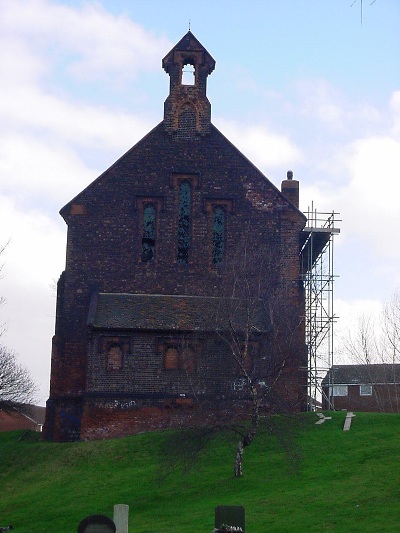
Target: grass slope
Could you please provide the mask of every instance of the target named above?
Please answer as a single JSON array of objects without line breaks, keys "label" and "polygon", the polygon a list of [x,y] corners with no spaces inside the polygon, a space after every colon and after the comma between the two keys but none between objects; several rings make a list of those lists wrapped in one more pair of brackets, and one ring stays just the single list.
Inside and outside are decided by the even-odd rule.
[{"label": "grass slope", "polygon": [[246,510],[246,533],[280,532],[392,532],[400,530],[400,495],[398,477],[400,454],[400,414],[356,414],[350,432],[342,432],[345,413],[331,413],[333,419],[317,426],[315,414],[309,413],[290,419],[274,417],[274,430],[262,429],[253,444],[244,452],[244,478],[233,479],[234,442],[220,435],[205,451],[189,471],[177,468],[165,473],[180,456],[179,449],[183,444],[175,432],[160,432],[107,441],[58,444],[38,441],[37,434],[29,434],[21,439],[22,432],[0,433],[0,527],[12,523],[17,533],[74,533],[81,519],[87,515],[99,513],[112,516],[114,503],[124,503],[130,505],[130,532],[135,533],[212,532],[215,505],[244,505]]}]

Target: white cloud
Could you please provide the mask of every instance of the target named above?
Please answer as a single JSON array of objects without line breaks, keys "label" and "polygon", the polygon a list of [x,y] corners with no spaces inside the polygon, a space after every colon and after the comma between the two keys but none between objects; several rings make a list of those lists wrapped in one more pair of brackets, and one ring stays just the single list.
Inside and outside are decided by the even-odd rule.
[{"label": "white cloud", "polygon": [[56,221],[43,214],[39,209],[32,209],[28,211],[21,211],[13,200],[0,195],[0,226],[2,230],[2,240],[10,242],[6,249],[3,260],[5,264],[4,271],[7,281],[17,285],[35,286],[42,288],[49,285],[54,276],[58,276],[65,254],[63,247],[65,243],[65,224],[59,216]]},{"label": "white cloud", "polygon": [[400,224],[400,213],[396,200],[400,194],[400,183],[398,172],[400,165],[400,142],[387,136],[355,140],[350,147],[351,154],[348,163],[348,169],[351,180],[348,185],[340,190],[337,199],[349,230],[356,234],[374,248],[375,252],[384,256],[400,258],[400,238],[396,231]]},{"label": "white cloud", "polygon": [[51,344],[51,338],[54,327],[55,300],[51,290],[51,284],[58,278],[64,267],[66,228],[62,220],[56,222],[42,214],[39,209],[26,212],[19,210],[15,203],[8,198],[0,196],[0,216],[1,238],[10,241],[1,259],[4,263],[0,294],[6,298],[6,303],[1,309],[1,323],[6,323],[6,332],[1,340],[18,354],[18,360],[29,369],[33,377],[40,385],[39,400],[42,404],[47,396],[48,390]]},{"label": "white cloud", "polygon": [[34,87],[27,87],[20,90],[16,99],[14,91],[4,91],[0,103],[0,115],[5,123],[9,124],[10,129],[25,128],[30,128],[40,135],[50,134],[70,143],[101,147],[122,148],[129,138],[134,140],[140,138],[153,124],[146,120],[135,117],[126,113],[117,112],[104,108],[72,102],[45,93]]},{"label": "white cloud", "polygon": [[302,160],[302,152],[287,136],[269,131],[265,127],[248,125],[243,126],[231,120],[227,120],[219,117],[215,122],[218,127],[224,135],[248,157],[254,164],[260,168],[264,168],[291,167],[293,164]]},{"label": "white cloud", "polygon": [[[54,200],[63,204],[83,188],[111,163],[155,125],[151,120],[98,105],[86,104],[67,92],[65,73],[69,68],[81,70],[91,76],[96,70],[98,75],[109,75],[110,68],[120,71],[118,75],[125,76],[125,70],[133,74],[142,69],[158,68],[161,48],[165,54],[166,39],[159,39],[125,17],[117,17],[108,13],[98,4],[74,8],[44,0],[16,0],[12,2],[0,0],[0,45],[4,53],[0,54],[0,82],[2,89],[0,104],[0,191],[6,191],[26,205],[34,202],[38,205]],[[97,153],[94,163],[90,161],[92,151]]]},{"label": "white cloud", "polygon": [[393,115],[393,134],[398,137],[400,136],[400,90],[394,92],[393,93],[390,100],[390,109]]},{"label": "white cloud", "polygon": [[123,15],[115,16],[104,10],[100,4],[85,4],[80,8],[71,7],[44,0],[1,0],[0,5],[0,28],[6,33],[11,33],[23,39],[28,39],[31,45],[38,49],[46,50],[50,57],[56,46],[59,58],[63,50],[67,55],[63,57],[68,63],[67,70],[80,78],[107,80],[112,75],[124,78],[131,78],[141,70],[149,70],[159,68],[159,59],[171,43],[164,37],[157,37],[153,34]]},{"label": "white cloud", "polygon": [[96,177],[95,172],[85,166],[81,159],[74,153],[62,144],[49,141],[47,143],[32,136],[21,134],[0,138],[0,192],[8,194],[20,203],[20,208],[34,206],[39,209],[50,201],[55,205],[65,203],[83,187]]},{"label": "white cloud", "polygon": [[339,93],[324,79],[313,79],[311,80],[304,80],[298,81],[296,85],[300,95],[301,101],[299,109],[300,113],[312,117],[316,118],[324,124],[333,128],[342,128],[344,119],[343,102]]}]

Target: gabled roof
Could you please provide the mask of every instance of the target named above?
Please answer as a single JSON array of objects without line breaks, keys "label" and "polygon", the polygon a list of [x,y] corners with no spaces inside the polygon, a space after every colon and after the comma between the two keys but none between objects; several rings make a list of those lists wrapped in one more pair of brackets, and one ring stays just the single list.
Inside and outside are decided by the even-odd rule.
[{"label": "gabled roof", "polygon": [[[138,294],[114,293],[102,293],[93,296],[88,317],[88,325],[97,329],[136,330],[183,331],[212,331],[223,330],[229,328],[228,319],[232,322],[234,327],[239,331],[247,316],[247,308],[238,301],[229,301],[228,304],[220,298],[176,295]],[[269,330],[269,324],[266,313],[260,299],[252,324],[253,333],[262,333]],[[228,312],[227,305],[231,308]]]},{"label": "gabled roof", "polygon": [[162,65],[164,69],[167,73],[169,70],[169,65],[173,63],[174,53],[176,51],[185,51],[202,52],[203,60],[203,64],[208,64],[209,68],[208,73],[211,74],[215,67],[215,61],[209,53],[193,34],[190,30],[182,38],[168,53],[162,60]]},{"label": "gabled roof", "polygon": [[[164,129],[164,122],[161,122],[141,139],[106,170],[65,205],[60,211],[61,216],[66,220],[66,216],[70,213],[71,205],[76,203],[85,202],[85,195],[103,181],[112,177],[120,176],[121,183],[136,165],[137,158],[149,153],[149,148],[155,142],[165,141],[164,148],[158,149],[154,156],[150,153],[147,158],[149,162],[155,161],[155,168],[169,169],[166,172],[172,172],[172,165],[168,158],[170,153],[170,140]],[[193,154],[211,149],[215,142],[222,142],[230,156],[224,157],[225,163],[232,160],[232,154],[248,166],[248,170],[252,173],[252,180],[266,184],[274,190],[281,199],[283,204],[290,205],[297,215],[305,224],[307,219],[305,215],[283,194],[279,188],[248,159],[224,134],[211,123],[211,145],[207,139],[194,143],[189,143]],[[182,168],[173,167],[175,173],[203,173],[203,168],[196,163],[196,157],[190,160],[189,169],[184,156],[187,152],[187,147],[182,148],[181,143],[173,146],[175,150],[182,149]],[[256,190],[257,196],[260,191]]]},{"label": "gabled roof", "polygon": [[322,385],[326,386],[330,384],[339,385],[375,384],[389,384],[400,383],[400,364],[367,364],[363,365],[334,365],[328,372],[322,381]]}]

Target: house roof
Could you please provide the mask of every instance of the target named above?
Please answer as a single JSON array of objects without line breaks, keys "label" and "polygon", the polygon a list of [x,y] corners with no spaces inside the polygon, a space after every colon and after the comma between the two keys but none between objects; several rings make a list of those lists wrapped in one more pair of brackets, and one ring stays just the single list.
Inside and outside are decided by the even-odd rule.
[{"label": "house roof", "polygon": [[400,364],[366,364],[362,365],[334,365],[327,373],[322,382],[323,387],[330,384],[341,385],[349,385],[377,383],[381,383],[385,384],[392,383],[400,383]]},{"label": "house roof", "polygon": [[[93,295],[88,318],[88,325],[96,329],[149,330],[174,331],[214,331],[227,329],[231,323],[239,332],[243,327],[249,309],[239,300],[226,301],[220,298],[176,295],[109,293],[100,293]],[[254,309],[251,327],[253,333],[265,333],[270,329],[266,311],[260,299]]]},{"label": "house roof", "polygon": [[45,407],[26,404],[19,404],[8,403],[4,404],[0,404],[0,431],[8,431],[20,429],[31,429],[38,426],[43,426],[45,419],[45,413],[46,409]]}]

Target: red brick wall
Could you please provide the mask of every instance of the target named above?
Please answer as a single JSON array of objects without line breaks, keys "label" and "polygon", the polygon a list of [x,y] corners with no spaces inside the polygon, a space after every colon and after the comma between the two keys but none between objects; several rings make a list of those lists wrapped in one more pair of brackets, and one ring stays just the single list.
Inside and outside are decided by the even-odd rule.
[{"label": "red brick wall", "polygon": [[[293,367],[306,366],[302,318],[304,314],[304,297],[299,277],[299,234],[306,220],[284,197],[210,122],[210,106],[206,96],[206,80],[215,63],[210,55],[197,53],[198,44],[189,36],[190,56],[196,64],[196,86],[180,85],[180,70],[186,57],[181,49],[164,58],[164,66],[171,77],[171,92],[165,104],[165,120],[60,211],[68,226],[66,267],[58,285],[56,328],[53,346],[50,402],[46,424],[48,438],[65,438],[68,432],[75,437],[82,416],[82,435],[91,435],[91,426],[107,428],[110,423],[109,410],[94,411],[87,402],[90,395],[103,395],[102,401],[122,393],[134,395],[169,395],[190,394],[189,385],[178,372],[163,370],[157,344],[160,333],[110,332],[116,335],[128,334],[134,347],[124,357],[124,366],[117,372],[107,371],[98,336],[87,325],[92,292],[206,296],[218,296],[221,279],[211,263],[212,229],[212,204],[220,202],[226,207],[225,248],[227,258],[235,254],[247,231],[254,250],[269,245],[275,270],[267,272],[271,285],[279,286],[296,318],[296,334],[291,346]],[[226,356],[203,335],[196,376],[202,382],[202,392],[231,391],[231,375],[226,373]],[[192,182],[190,252],[188,265],[177,262],[177,231],[178,183],[183,176]],[[143,204],[151,200],[157,207],[155,261],[150,263],[141,261]],[[182,105],[191,105],[196,115],[196,121],[186,120],[177,136],[178,116]],[[304,376],[297,373],[293,386],[288,387],[295,398],[306,395]],[[153,397],[155,407],[147,406],[155,420],[165,417],[167,426],[172,418],[164,407],[160,410]],[[142,427],[147,417],[135,409],[133,427]],[[112,410],[112,416],[123,422],[118,427],[125,426],[126,413]],[[283,323],[279,335],[285,336]],[[66,430],[69,420],[73,426]]]},{"label": "red brick wall", "polygon": [[[348,396],[342,396],[334,397],[334,406],[336,410],[344,410],[366,412],[400,412],[400,386],[391,384],[376,384],[372,385],[372,390],[373,394],[370,396],[360,396],[360,386],[358,385],[348,385]],[[323,409],[329,409],[326,400],[323,403]],[[327,388],[324,388],[325,394],[329,394]]]}]

